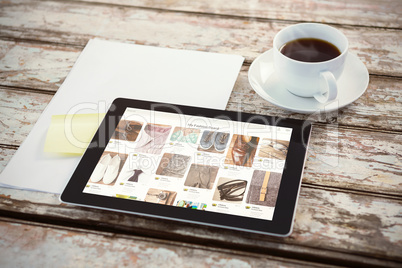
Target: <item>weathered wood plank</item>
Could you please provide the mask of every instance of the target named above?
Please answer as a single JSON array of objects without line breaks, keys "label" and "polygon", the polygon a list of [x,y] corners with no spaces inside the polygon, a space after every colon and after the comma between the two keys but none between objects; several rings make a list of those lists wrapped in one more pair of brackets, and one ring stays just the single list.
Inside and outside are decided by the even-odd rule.
[{"label": "weathered wood plank", "polygon": [[9,41],[0,41],[0,84],[14,87],[39,89],[43,90],[56,91],[60,86],[77,59],[83,48],[78,48],[62,46],[54,46],[42,44],[20,43]]},{"label": "weathered wood plank", "polygon": [[400,92],[402,87],[402,79],[385,77],[370,76],[370,82],[366,91],[361,97],[351,104],[339,110],[325,114],[317,113],[307,114],[309,115],[295,113],[287,111],[272,104],[260,97],[252,88],[248,81],[247,70],[249,69],[245,68],[240,73],[228,102],[226,110],[239,111],[260,114],[307,120],[306,119],[316,122],[327,123],[337,123],[344,126],[358,127],[387,130],[402,131],[402,97]]},{"label": "weathered wood plank", "polygon": [[323,191],[303,188],[300,197],[300,202],[302,204],[297,211],[295,226],[295,240],[307,243],[312,246],[320,247],[323,245],[333,248],[341,247],[352,252],[372,252],[372,256],[379,257],[382,255],[381,250],[389,251],[397,259],[401,261],[400,255],[402,244],[402,205],[401,201],[378,198],[371,196]]},{"label": "weathered wood plank", "polygon": [[0,241],[8,246],[3,248],[0,254],[0,266],[5,267],[55,267],[61,264],[66,267],[167,267],[261,267],[318,267],[333,267],[327,265],[275,257],[264,254],[243,253],[239,251],[222,249],[210,246],[195,245],[162,240],[101,232],[95,232],[74,228],[63,227],[63,228],[42,224],[33,224],[21,221],[14,222],[4,218],[0,223]]},{"label": "weathered wood plank", "polygon": [[[402,11],[402,5],[399,1],[391,0],[386,1],[378,0],[362,0],[350,2],[328,1],[320,1],[284,0],[279,3],[273,0],[265,0],[245,2],[241,0],[198,1],[186,0],[179,1],[137,0],[83,0],[87,2],[102,3],[134,6],[139,7],[163,9],[188,12],[198,12],[234,16],[243,16],[270,19],[301,21],[343,24],[348,24],[366,26],[391,27],[402,27],[402,19],[400,15]],[[75,0],[81,2],[82,0]]]},{"label": "weathered wood plank", "polygon": [[32,129],[37,120],[52,98],[53,95],[25,92],[10,90],[5,90],[0,88],[0,136],[1,143],[11,145],[20,145]]},{"label": "weathered wood plank", "polygon": [[[402,79],[398,78],[371,76],[368,90],[356,101],[343,109],[325,115],[321,114],[305,115],[288,112],[269,103],[257,95],[249,84],[247,74],[249,68],[245,65],[240,73],[228,103],[227,109],[232,110],[302,119],[308,119],[321,123],[336,122],[342,125],[388,130],[402,131],[402,112],[401,108],[402,100],[400,92],[402,85]],[[61,46],[40,45],[28,43],[19,43],[4,41],[0,41],[0,56],[4,55],[0,60],[0,85],[24,88],[31,88],[52,91],[56,91],[64,80],[79,55],[81,49]]]},{"label": "weathered wood plank", "polygon": [[[402,175],[402,136],[397,133],[370,132],[361,130],[338,128],[336,124],[329,125],[318,125],[314,127],[307,160],[304,181],[306,183],[389,194],[402,196],[402,183],[399,179]],[[5,144],[17,146],[21,144],[52,97],[51,95],[5,89],[0,87],[0,140]]]},{"label": "weathered wood plank", "polygon": [[0,188],[0,214],[27,219],[46,221],[45,220],[61,222],[65,225],[72,224],[76,226],[80,225],[87,228],[104,230],[121,233],[150,236],[167,240],[171,240],[201,244],[212,244],[218,247],[230,248],[282,256],[292,256],[296,258],[330,260],[331,264],[343,264],[350,263],[362,265],[376,265],[399,266],[394,262],[402,262],[401,252],[402,248],[402,201],[376,197],[309,188],[302,189],[297,210],[293,234],[287,238],[279,238],[183,223],[113,212],[104,211],[59,204],[57,195]]},{"label": "weathered wood plank", "polygon": [[[28,39],[84,46],[90,38],[97,37],[156,46],[208,51],[244,55],[249,63],[263,52],[271,48],[274,35],[281,29],[292,23],[286,22],[261,21],[253,19],[246,19],[214,17],[203,15],[172,12],[165,12],[161,10],[147,10],[124,6],[97,5],[69,2],[40,2],[22,1],[14,4],[3,4],[0,10],[0,35],[4,38]],[[369,68],[370,73],[401,76],[402,71],[402,52],[400,48],[401,30],[360,27],[342,26],[336,25],[349,39],[351,52],[357,54]]]},{"label": "weathered wood plank", "polygon": [[16,150],[12,148],[8,148],[0,145],[0,173],[1,173],[16,151]]},{"label": "weathered wood plank", "polygon": [[332,187],[396,195],[402,198],[402,135],[388,134],[377,132],[361,131],[338,128],[331,126],[313,127],[312,136],[309,146],[303,181],[303,183],[307,183],[317,185],[323,185]]}]

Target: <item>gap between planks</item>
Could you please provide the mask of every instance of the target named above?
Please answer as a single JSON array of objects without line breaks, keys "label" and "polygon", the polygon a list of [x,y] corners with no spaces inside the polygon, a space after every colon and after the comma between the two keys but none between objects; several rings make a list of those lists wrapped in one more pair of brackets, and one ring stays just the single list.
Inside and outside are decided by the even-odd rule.
[{"label": "gap between planks", "polygon": [[330,186],[319,184],[314,184],[306,182],[302,182],[301,187],[306,188],[321,190],[328,192],[344,193],[357,195],[364,196],[376,197],[379,198],[396,200],[398,201],[402,201],[402,195],[378,193],[361,189],[362,190],[354,190],[354,189],[338,187],[334,186]]},{"label": "gap between planks", "polygon": [[[22,92],[42,94],[54,96],[56,94],[57,90],[56,91],[52,90],[42,89],[33,88],[18,86],[4,85],[0,83],[0,87],[4,88],[5,89],[12,90],[10,91]],[[0,89],[1,91],[1,88]]]}]

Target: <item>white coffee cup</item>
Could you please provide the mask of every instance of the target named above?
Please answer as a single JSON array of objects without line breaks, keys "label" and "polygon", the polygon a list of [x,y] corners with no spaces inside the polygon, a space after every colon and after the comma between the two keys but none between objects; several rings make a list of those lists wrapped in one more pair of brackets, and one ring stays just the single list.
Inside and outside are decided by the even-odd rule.
[{"label": "white coffee cup", "polygon": [[[348,50],[348,41],[345,35],[338,30],[328,25],[316,23],[302,23],[286,27],[277,33],[273,42],[273,51],[275,72],[281,82],[285,85],[286,89],[297,96],[306,97],[314,97],[318,102],[325,103],[335,100],[338,94],[337,80],[340,76],[343,70]],[[307,62],[295,60],[288,57],[281,53],[281,47],[289,42],[301,38],[311,38],[320,39],[328,42],[337,47],[341,54],[333,59],[317,62]]]}]

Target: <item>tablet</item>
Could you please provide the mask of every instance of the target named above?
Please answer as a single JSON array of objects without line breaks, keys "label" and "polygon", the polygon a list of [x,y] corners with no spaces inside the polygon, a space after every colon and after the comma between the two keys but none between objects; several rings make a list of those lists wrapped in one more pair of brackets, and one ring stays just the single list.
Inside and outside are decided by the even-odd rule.
[{"label": "tablet", "polygon": [[118,98],[114,101],[111,106],[93,139],[60,197],[61,201],[67,203],[135,214],[258,233],[281,236],[286,236],[291,233],[311,129],[311,122],[253,114],[207,109]]}]

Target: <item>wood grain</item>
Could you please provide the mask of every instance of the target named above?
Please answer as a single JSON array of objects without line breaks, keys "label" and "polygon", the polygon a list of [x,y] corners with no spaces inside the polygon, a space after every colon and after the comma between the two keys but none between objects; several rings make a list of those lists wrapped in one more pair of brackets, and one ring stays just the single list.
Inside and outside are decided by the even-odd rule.
[{"label": "wood grain", "polygon": [[16,151],[16,148],[12,148],[2,145],[0,145],[0,173],[1,173]]},{"label": "wood grain", "polygon": [[[336,123],[328,125],[318,125],[314,126],[309,148],[305,174],[303,182],[320,185],[388,194],[402,196],[402,184],[399,179],[402,175],[402,135],[395,133],[369,132],[362,130],[339,128]],[[19,146],[27,136],[47,104],[52,99],[51,95],[13,90],[0,87],[0,140],[5,144]]]},{"label": "wood grain", "polygon": [[0,86],[0,137],[1,143],[9,145],[20,145],[25,139],[33,127],[39,117],[53,96],[46,94],[41,94],[7,89],[3,89]]},{"label": "wood grain", "polygon": [[[310,115],[304,115],[287,111],[275,106],[258,96],[251,87],[248,81],[248,66],[244,66],[240,72],[227,106],[227,110],[238,111],[310,120],[323,123],[337,123],[341,125],[398,131],[402,131],[402,110],[400,109],[402,102],[400,91],[402,87],[402,79],[371,75],[367,91],[356,101],[340,110],[326,114],[314,113]],[[38,89],[46,91],[56,91],[65,79],[79,55],[81,49],[71,47],[0,41],[0,52],[3,56],[0,60],[0,85],[16,88]]]},{"label": "wood grain", "polygon": [[[128,266],[133,263],[155,265],[193,266],[196,262],[205,267],[263,267],[267,265],[275,267],[305,267],[330,265],[376,267],[402,267],[402,113],[401,107],[402,57],[402,32],[401,2],[388,0],[359,0],[351,2],[302,0],[286,0],[279,2],[271,0],[249,1],[209,1],[101,0],[39,1],[16,0],[0,2],[0,172],[2,171],[68,74],[88,40],[93,37],[154,46],[237,54],[247,58],[240,73],[226,109],[230,110],[313,120],[314,124],[292,236],[285,238],[279,238],[197,225],[60,204],[58,195],[20,190],[0,188],[0,245],[5,245],[0,252],[0,264],[31,266],[37,262],[38,266],[71,261],[103,265],[111,260]],[[312,21],[328,23],[343,31],[350,41],[350,52],[355,54],[365,63],[371,75],[368,89],[357,101],[338,111],[326,114],[302,115],[285,111],[270,104],[258,96],[249,85],[247,77],[248,65],[259,55],[272,47],[272,39],[279,30],[291,24],[305,21]]]},{"label": "wood grain", "polygon": [[[5,36],[10,39],[28,40],[84,46],[90,38],[97,37],[108,39],[162,47],[207,51],[243,55],[249,63],[263,52],[271,48],[274,35],[281,29],[293,23],[280,21],[261,21],[253,19],[248,19],[213,17],[200,14],[193,14],[170,12],[164,12],[160,10],[148,10],[125,6],[101,5],[92,5],[76,2],[34,2],[21,0],[11,4],[2,4],[0,15],[0,37]],[[357,54],[367,66],[371,74],[383,74],[400,76],[402,72],[402,50],[400,49],[401,31],[396,29],[385,29],[336,25],[349,39],[351,53]]]},{"label": "wood grain", "polygon": [[303,183],[333,187],[344,189],[355,190],[395,195],[402,198],[402,135],[398,135],[338,128],[332,126],[321,126],[313,127],[312,136],[309,146],[303,181]]},{"label": "wood grain", "polygon": [[370,76],[370,81],[367,90],[361,97],[351,104],[334,112],[326,113],[317,112],[305,115],[285,110],[270,103],[255,93],[248,81],[248,68],[243,68],[239,75],[227,105],[226,110],[237,111],[299,119],[345,126],[354,127],[361,127],[370,129],[402,131],[402,98],[400,93],[402,86],[402,79],[376,76]]},{"label": "wood grain", "polygon": [[72,47],[45,45],[45,44],[17,42],[0,40],[0,84],[6,86],[51,91],[56,91],[60,86],[76,61],[82,49]]},{"label": "wood grain", "polygon": [[27,222],[4,219],[0,223],[0,230],[1,242],[9,245],[0,251],[0,266],[5,267],[59,267],[61,263],[66,267],[182,267],[213,267],[217,268],[232,267],[275,267],[333,267],[332,265],[316,264],[309,262],[281,258],[264,254],[245,254],[239,251],[222,249],[211,246],[196,245],[162,240],[102,232],[91,232],[87,230],[41,224],[34,224]]},{"label": "wood grain", "polygon": [[350,2],[328,1],[316,1],[286,0],[279,2],[272,0],[249,1],[245,2],[241,0],[195,1],[190,0],[172,1],[142,0],[76,0],[82,2],[103,3],[139,7],[189,12],[195,12],[244,17],[250,17],[259,19],[301,21],[328,23],[360,25],[365,26],[394,27],[401,28],[402,24],[402,19],[400,15],[402,11],[402,5],[399,1],[391,0],[386,1],[380,0],[362,0]]},{"label": "wood grain", "polygon": [[35,192],[29,192],[2,188],[0,192],[0,214],[4,216],[11,216],[23,219],[42,221],[47,219],[67,225],[71,224],[97,230],[134,235],[157,237],[161,239],[212,245],[219,247],[236,249],[253,252],[268,253],[278,256],[288,256],[290,251],[295,258],[320,260],[334,264],[352,263],[369,266],[376,265],[399,266],[394,262],[402,262],[400,254],[402,247],[402,242],[401,201],[357,194],[342,193],[311,188],[303,188],[300,197],[295,220],[294,230],[291,236],[287,238],[278,238],[211,227],[202,227],[197,225],[106,211],[100,211],[96,209],[81,208],[70,205],[60,205],[57,195]]}]

